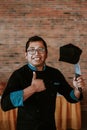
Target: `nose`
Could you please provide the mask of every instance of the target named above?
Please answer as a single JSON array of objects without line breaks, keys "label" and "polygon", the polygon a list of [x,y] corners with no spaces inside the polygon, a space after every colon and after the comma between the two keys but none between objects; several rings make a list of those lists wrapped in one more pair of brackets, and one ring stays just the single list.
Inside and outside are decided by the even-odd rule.
[{"label": "nose", "polygon": [[36,55],[39,54],[39,50],[35,50],[35,53]]}]

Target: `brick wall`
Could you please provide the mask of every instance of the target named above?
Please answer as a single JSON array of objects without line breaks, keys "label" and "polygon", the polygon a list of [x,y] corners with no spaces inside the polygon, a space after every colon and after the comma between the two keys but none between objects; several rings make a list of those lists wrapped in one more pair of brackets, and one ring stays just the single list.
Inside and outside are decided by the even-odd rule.
[{"label": "brick wall", "polygon": [[[9,77],[13,71],[21,66],[26,63],[25,57],[24,54],[25,48],[25,44],[29,37],[33,35],[38,35],[42,37],[47,41],[48,45],[49,53],[47,61],[48,64],[57,68],[60,69],[70,83],[72,82],[72,78],[74,75],[74,66],[70,64],[61,62],[58,61],[59,57],[59,47],[66,44],[71,43],[80,47],[83,51],[83,52],[80,58],[80,63],[83,76],[84,76],[85,82],[87,81],[87,29],[87,1],[85,0],[0,0],[0,80],[3,81],[7,81]],[[86,109],[87,105],[86,101],[87,97],[87,87],[84,93],[84,99],[81,103],[83,109]]]}]

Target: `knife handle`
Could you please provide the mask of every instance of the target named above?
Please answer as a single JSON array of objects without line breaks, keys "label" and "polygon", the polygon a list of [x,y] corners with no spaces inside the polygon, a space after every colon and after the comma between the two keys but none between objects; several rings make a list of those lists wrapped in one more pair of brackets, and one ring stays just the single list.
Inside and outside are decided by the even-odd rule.
[{"label": "knife handle", "polygon": [[76,79],[81,75],[76,73],[75,74]]},{"label": "knife handle", "polygon": [[82,93],[82,88],[80,87],[78,87],[79,92]]},{"label": "knife handle", "polygon": [[[75,80],[77,80],[77,78],[81,75],[76,73],[75,74],[76,79]],[[80,92],[81,94],[82,92],[82,88],[80,87],[78,87],[78,89]]]}]

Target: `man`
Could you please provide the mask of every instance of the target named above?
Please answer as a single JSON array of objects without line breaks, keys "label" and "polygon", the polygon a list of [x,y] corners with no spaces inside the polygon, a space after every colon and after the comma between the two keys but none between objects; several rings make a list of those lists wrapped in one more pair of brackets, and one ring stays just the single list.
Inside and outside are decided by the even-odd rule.
[{"label": "man", "polygon": [[76,81],[74,77],[73,81],[74,89],[68,84],[61,72],[57,69],[47,66],[45,61],[46,61],[47,56],[48,52],[46,43],[41,37],[37,36],[30,37],[26,44],[26,51],[25,55],[28,62],[28,63],[14,72],[13,73],[8,81],[7,86],[3,94],[1,102],[2,109],[5,111],[18,107],[17,126],[17,130],[56,130],[54,117],[55,109],[56,94],[58,92],[64,96],[67,100],[68,101],[72,103],[76,103],[82,99],[82,94],[78,89],[80,86],[83,90],[84,84],[84,82],[82,77],[80,76]]}]

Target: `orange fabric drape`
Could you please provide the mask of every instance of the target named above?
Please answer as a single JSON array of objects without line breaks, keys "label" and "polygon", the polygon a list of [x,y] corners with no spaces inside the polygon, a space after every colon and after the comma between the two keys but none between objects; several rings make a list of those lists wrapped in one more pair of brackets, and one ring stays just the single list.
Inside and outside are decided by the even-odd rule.
[{"label": "orange fabric drape", "polygon": [[62,96],[57,96],[56,103],[55,118],[57,130],[67,130],[65,129],[70,128],[74,130],[79,130],[81,127],[81,110],[80,103],[72,104],[66,101],[66,99]]},{"label": "orange fabric drape", "polygon": [[0,130],[15,130],[16,123],[17,109],[14,109],[6,112],[2,111],[1,107],[0,110]]},{"label": "orange fabric drape", "polygon": [[[81,127],[81,112],[80,103],[72,104],[66,101],[66,99],[62,96],[57,96],[56,101],[55,117],[56,124],[57,130],[67,130],[67,128],[70,128],[74,130],[79,130]],[[17,113],[17,109],[15,109],[5,112],[2,111],[0,107],[0,130],[15,130],[16,122]]]}]

